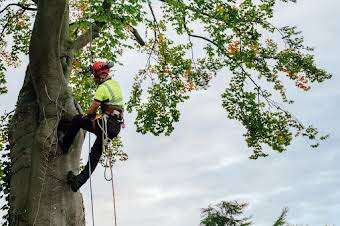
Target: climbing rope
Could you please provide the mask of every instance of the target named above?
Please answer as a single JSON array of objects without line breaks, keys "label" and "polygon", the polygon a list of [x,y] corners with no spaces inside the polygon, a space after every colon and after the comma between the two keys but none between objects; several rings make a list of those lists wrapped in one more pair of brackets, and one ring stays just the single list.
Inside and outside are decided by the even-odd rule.
[{"label": "climbing rope", "polygon": [[[113,200],[114,220],[114,225],[117,226],[117,220],[115,194],[115,190],[113,178],[112,159],[113,154],[112,151],[112,140],[108,137],[107,126],[107,118],[108,116],[104,114],[100,119],[101,123],[98,123],[100,128],[102,131],[102,150],[108,150],[108,157],[107,157],[105,166],[104,175],[105,180],[110,181],[111,181],[112,193]],[[106,176],[106,169],[107,165],[109,166],[110,170],[110,174],[111,178],[108,179]]]},{"label": "climbing rope", "polygon": [[[112,191],[113,200],[114,218],[114,222],[115,226],[117,226],[116,207],[115,195],[115,191],[113,179],[112,160],[112,149],[107,146],[112,145],[111,139],[109,139],[107,129],[107,117],[108,116],[104,115],[97,121],[102,121],[98,123],[97,123],[102,131],[102,150],[105,151],[108,147],[109,152],[109,156],[107,160],[109,161],[110,174],[111,176],[110,180],[109,180],[104,176],[107,181],[111,181]],[[94,226],[94,215],[93,194],[92,186],[91,173],[91,165],[90,161],[91,145],[91,133],[89,133],[89,153],[88,157],[89,167],[90,191],[91,199],[92,221],[92,225]],[[90,9],[90,26],[89,32],[90,40],[89,42],[90,46],[89,48],[90,52],[90,65],[94,64],[94,59],[92,47],[92,37],[93,33],[92,24],[92,16],[91,14],[92,10]],[[91,96],[92,86],[90,81],[90,104],[92,99]],[[90,8],[91,8],[92,7],[90,1]],[[105,170],[106,172],[106,167]]]},{"label": "climbing rope", "polygon": [[[92,181],[91,176],[92,172],[91,167],[91,155],[90,157],[91,151],[91,133],[89,133],[89,137],[88,142],[89,140],[88,144],[89,146],[88,150],[89,150],[88,156],[89,170],[90,189],[91,206],[92,218],[92,224],[93,226],[95,225],[94,222],[94,207],[93,198]],[[90,92],[92,89],[91,83],[90,82]],[[90,94],[90,103],[91,101],[91,92]]]},{"label": "climbing rope", "polygon": [[91,133],[89,133],[89,137],[88,141],[89,139],[88,145],[89,143],[89,152],[88,156],[89,170],[90,187],[90,193],[91,203],[92,219],[92,224],[93,226],[95,225],[94,222],[94,212],[93,195],[92,185],[91,172],[92,174],[91,169],[91,163],[90,159],[91,149]]},{"label": "climbing rope", "polygon": [[[90,188],[91,205],[92,219],[92,226],[94,226],[94,207],[93,196],[92,183],[91,174],[92,174],[90,157],[91,151],[91,133],[89,133],[89,152],[88,156],[89,170]],[[90,14],[89,13],[90,21],[90,28],[89,32],[90,40],[90,65],[92,65],[94,57],[93,58],[92,45],[92,17],[91,13],[92,11],[90,8]],[[90,98],[89,102],[90,104],[92,100],[91,95],[92,88],[92,84],[90,81],[90,93],[89,98]],[[90,7],[91,9],[92,8],[91,3],[90,1]]]}]

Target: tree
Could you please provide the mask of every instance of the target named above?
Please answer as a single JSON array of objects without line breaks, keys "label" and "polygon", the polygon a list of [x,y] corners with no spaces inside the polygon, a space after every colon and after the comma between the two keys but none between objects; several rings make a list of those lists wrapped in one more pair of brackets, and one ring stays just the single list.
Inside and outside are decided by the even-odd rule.
[{"label": "tree", "polygon": [[231,225],[236,226],[248,226],[252,224],[251,220],[250,222],[250,217],[239,218],[239,215],[243,214],[244,209],[248,205],[245,203],[238,203],[237,201],[231,202],[227,202],[223,201],[219,203],[214,207],[210,206],[207,208],[202,209],[201,213],[202,215],[201,225],[210,226],[227,226]]},{"label": "tree", "polygon": [[[252,152],[251,159],[269,155],[262,150],[267,146],[276,151],[283,152],[291,142],[293,137],[300,135],[315,141],[326,139],[326,136],[320,136],[315,128],[304,125],[283,107],[293,103],[286,94],[285,84],[293,83],[304,92],[310,91],[313,83],[319,83],[331,78],[330,74],[316,66],[312,49],[304,45],[303,38],[297,28],[288,26],[278,28],[271,23],[274,6],[279,2],[289,2],[285,0],[236,1],[210,0],[161,0],[157,1],[135,0],[126,1],[100,0],[39,0],[20,0],[16,2],[1,0],[0,11],[0,58],[0,93],[6,93],[5,72],[7,66],[17,66],[22,53],[29,55],[29,64],[26,71],[24,83],[19,95],[14,115],[10,123],[8,136],[11,165],[10,174],[9,225],[44,225],[48,222],[53,225],[84,225],[84,213],[80,193],[72,193],[65,183],[66,172],[79,168],[80,149],[83,142],[83,133],[77,138],[70,155],[61,156],[57,137],[64,133],[72,116],[81,112],[88,104],[92,90],[91,79],[86,75],[90,58],[105,58],[119,64],[119,57],[126,48],[135,49],[148,57],[147,65],[136,74],[132,93],[127,105],[127,110],[138,112],[135,122],[138,132],[170,135],[180,116],[178,105],[188,99],[191,92],[208,88],[211,80],[221,69],[228,69],[233,75],[222,97],[222,104],[228,114],[228,118],[240,121],[246,129],[245,139]],[[137,25],[143,26],[153,35],[143,40],[136,29]],[[197,42],[204,45],[204,57],[196,57],[194,52]],[[182,40],[176,44],[167,33],[172,28]],[[273,98],[277,92],[282,99]]]},{"label": "tree", "polygon": [[[247,217],[239,218],[240,216],[244,214],[244,210],[248,204],[246,203],[240,203],[236,201],[231,202],[223,201],[214,206],[210,206],[201,210],[202,219],[201,220],[201,225],[204,226],[249,226],[254,224],[250,221],[251,217]],[[287,214],[288,210],[284,208],[278,219],[274,222],[273,226],[282,226],[287,224],[286,219]]]}]

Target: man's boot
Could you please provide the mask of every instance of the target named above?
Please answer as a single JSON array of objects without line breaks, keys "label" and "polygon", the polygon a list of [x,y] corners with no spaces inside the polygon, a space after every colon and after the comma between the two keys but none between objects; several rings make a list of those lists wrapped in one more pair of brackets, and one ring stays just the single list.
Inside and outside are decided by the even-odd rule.
[{"label": "man's boot", "polygon": [[59,136],[59,138],[58,142],[63,154],[67,154],[69,152],[69,148],[65,146],[64,141],[64,136]]},{"label": "man's boot", "polygon": [[69,184],[73,192],[77,192],[82,185],[86,182],[88,178],[84,171],[78,175],[76,175],[71,171],[69,171],[67,175],[67,184]]}]

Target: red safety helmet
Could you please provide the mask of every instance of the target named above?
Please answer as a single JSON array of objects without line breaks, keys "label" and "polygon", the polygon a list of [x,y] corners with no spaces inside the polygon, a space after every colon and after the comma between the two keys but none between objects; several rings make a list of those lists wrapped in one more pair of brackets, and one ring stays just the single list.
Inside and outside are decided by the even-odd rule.
[{"label": "red safety helmet", "polygon": [[101,61],[98,61],[94,63],[91,68],[91,71],[94,76],[98,76],[104,73],[105,73],[109,74],[110,63]]}]

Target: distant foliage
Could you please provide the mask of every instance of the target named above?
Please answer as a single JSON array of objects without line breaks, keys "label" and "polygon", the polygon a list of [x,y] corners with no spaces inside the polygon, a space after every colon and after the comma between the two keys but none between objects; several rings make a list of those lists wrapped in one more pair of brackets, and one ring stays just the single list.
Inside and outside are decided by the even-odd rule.
[{"label": "distant foliage", "polygon": [[[245,209],[248,205],[247,203],[240,203],[236,201],[231,202],[223,201],[214,206],[210,206],[201,210],[201,226],[249,226],[254,224],[250,221],[252,217],[243,217]],[[288,209],[284,208],[280,216],[275,222],[272,226],[280,226],[289,225],[286,220]]]},{"label": "distant foliage", "polygon": [[282,226],[287,225],[286,219],[288,211],[288,209],[286,208],[284,208],[281,214],[274,224],[272,225],[275,226]]},{"label": "distant foliage", "polygon": [[250,222],[250,217],[240,217],[240,215],[244,215],[243,214],[245,207],[249,204],[243,203],[239,203],[235,201],[233,202],[226,202],[224,201],[219,203],[215,206],[214,207],[210,206],[208,208],[202,209],[201,213],[202,215],[201,225],[208,226],[248,226],[252,224],[251,220]]}]

